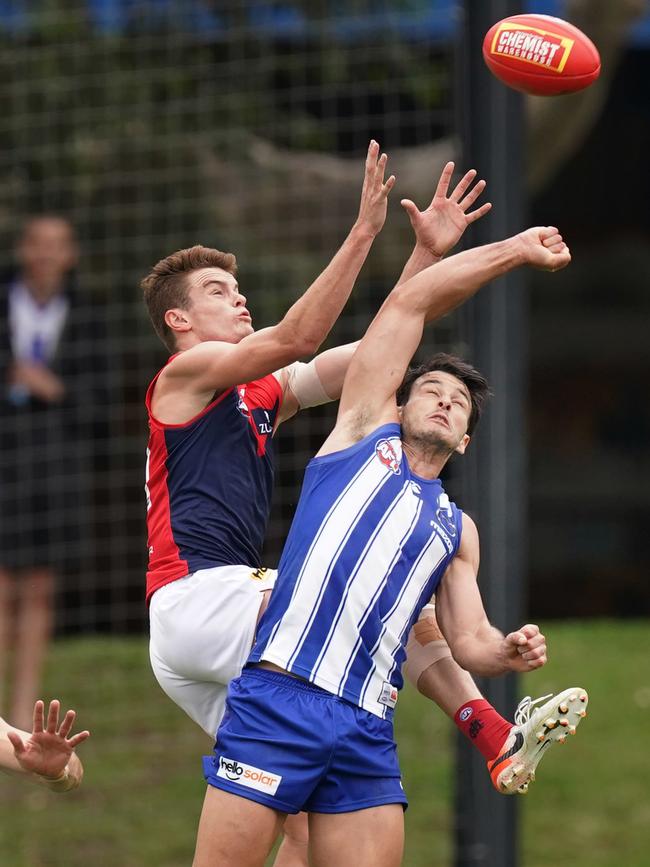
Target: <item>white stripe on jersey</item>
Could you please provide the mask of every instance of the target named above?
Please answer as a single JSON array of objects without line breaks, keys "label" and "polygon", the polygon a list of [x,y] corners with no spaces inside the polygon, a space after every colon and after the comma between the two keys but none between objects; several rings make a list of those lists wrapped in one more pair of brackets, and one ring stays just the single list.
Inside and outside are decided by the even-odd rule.
[{"label": "white stripe on jersey", "polygon": [[[328,512],[311,545],[296,583],[288,609],[276,625],[264,649],[264,657],[283,667],[288,667],[299,652],[312,624],[338,554],[363,515],[367,504],[392,475],[383,464],[374,459],[374,453],[346,487]],[[307,573],[310,581],[301,581]],[[313,593],[317,587],[318,592],[316,600]]]},{"label": "white stripe on jersey", "polygon": [[[427,580],[447,556],[447,551],[443,542],[434,530],[428,545],[424,548],[409,574],[399,595],[392,607],[383,618],[383,628],[371,653],[373,660],[373,666],[369,671],[360,696],[360,703],[368,710],[371,704],[375,704],[375,713],[385,716],[387,707],[376,700],[380,695],[383,684],[389,681],[395,667],[395,656],[402,642],[404,624],[410,621]],[[385,638],[387,633],[396,639],[390,646]],[[432,561],[436,557],[435,567],[432,567]]]},{"label": "white stripe on jersey", "polygon": [[[435,589],[457,549],[461,530],[460,513],[452,509],[439,480],[424,480],[412,475],[403,453],[397,425],[385,425],[356,447],[328,464],[310,466],[299,505],[280,566],[279,581],[259,630],[251,661],[267,660],[383,718],[390,714],[401,679],[397,671],[397,660],[402,658],[406,634],[420,607]],[[441,519],[441,509],[446,508],[453,527]]]},{"label": "white stripe on jersey", "polygon": [[[418,519],[422,508],[422,501],[413,495],[409,485],[403,487],[384,514],[351,573],[317,663],[312,671],[312,675],[332,685],[341,694],[340,690],[361,641],[359,633],[386,584],[387,579]],[[346,674],[341,680],[342,668]]]}]

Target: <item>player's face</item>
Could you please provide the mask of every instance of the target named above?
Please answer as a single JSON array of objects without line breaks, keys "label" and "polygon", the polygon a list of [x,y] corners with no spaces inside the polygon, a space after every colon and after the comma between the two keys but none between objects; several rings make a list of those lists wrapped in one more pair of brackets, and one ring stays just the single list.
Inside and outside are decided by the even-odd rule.
[{"label": "player's face", "polygon": [[246,307],[246,298],[240,293],[236,277],[221,268],[204,268],[191,273],[188,278],[190,305],[185,314],[191,325],[191,330],[200,341],[216,340],[233,343],[237,343],[243,338],[253,332],[252,319]]},{"label": "player's face", "polygon": [[422,375],[414,382],[407,402],[401,409],[401,418],[404,440],[416,446],[420,443],[423,447],[439,449],[444,451],[464,453],[469,441],[467,431],[471,410],[471,400],[469,391],[462,381],[450,374],[440,371],[432,371]]}]

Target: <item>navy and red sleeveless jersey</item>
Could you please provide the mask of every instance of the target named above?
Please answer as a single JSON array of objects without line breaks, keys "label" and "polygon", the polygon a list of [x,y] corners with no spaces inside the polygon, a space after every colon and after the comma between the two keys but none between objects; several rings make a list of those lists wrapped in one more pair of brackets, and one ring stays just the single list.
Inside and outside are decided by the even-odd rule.
[{"label": "navy and red sleeveless jersey", "polygon": [[202,412],[185,424],[166,425],[153,418],[151,401],[158,374],[149,387],[146,398],[150,432],[147,454],[146,484],[149,567],[147,573],[147,601],[158,588],[195,571],[216,566],[246,564],[255,568],[261,565],[260,554],[269,514],[273,484],[272,434],[282,399],[282,387],[273,375],[230,389],[216,397]]}]

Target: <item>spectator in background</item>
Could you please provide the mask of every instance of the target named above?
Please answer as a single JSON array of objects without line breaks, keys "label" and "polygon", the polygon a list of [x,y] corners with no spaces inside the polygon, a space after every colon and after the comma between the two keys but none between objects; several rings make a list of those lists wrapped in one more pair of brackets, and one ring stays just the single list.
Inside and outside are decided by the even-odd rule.
[{"label": "spectator in background", "polygon": [[[70,558],[70,552],[88,533],[82,522],[93,468],[88,457],[93,454],[98,408],[101,413],[102,398],[98,376],[105,362],[99,320],[88,301],[82,301],[73,290],[73,274],[79,256],[75,232],[68,219],[52,215],[39,215],[26,220],[16,247],[16,269],[0,283],[0,689],[12,683],[12,698],[8,715],[19,728],[28,729],[40,683],[42,665],[53,626],[55,575]],[[6,669],[10,649],[14,651],[12,677]]]}]

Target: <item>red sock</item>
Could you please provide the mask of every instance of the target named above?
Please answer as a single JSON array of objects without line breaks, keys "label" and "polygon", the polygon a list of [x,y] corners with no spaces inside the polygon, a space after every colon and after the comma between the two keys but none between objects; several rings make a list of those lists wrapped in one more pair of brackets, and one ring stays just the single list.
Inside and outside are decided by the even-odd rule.
[{"label": "red sock", "polygon": [[462,733],[472,741],[486,759],[490,761],[497,757],[513,725],[498,714],[494,707],[485,699],[480,699],[468,702],[462,705],[454,716],[454,721]]}]

